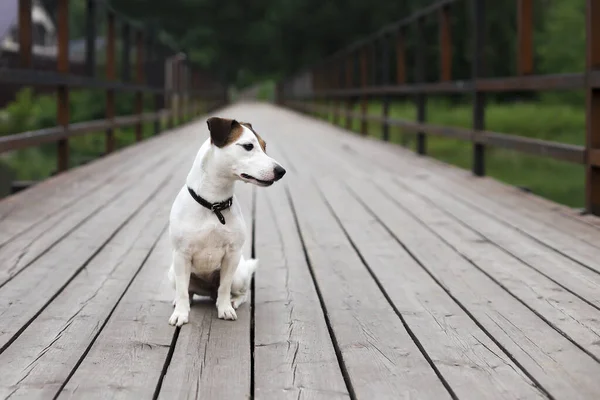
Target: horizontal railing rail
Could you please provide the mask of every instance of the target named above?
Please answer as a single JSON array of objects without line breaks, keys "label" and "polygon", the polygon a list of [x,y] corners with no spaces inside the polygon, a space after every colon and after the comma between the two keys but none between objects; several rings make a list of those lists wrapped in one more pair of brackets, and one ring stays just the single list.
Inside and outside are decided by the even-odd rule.
[{"label": "horizontal railing rail", "polygon": [[[347,46],[306,69],[279,82],[276,90],[278,103],[309,113],[333,115],[333,123],[338,124],[344,117],[347,130],[355,120],[360,122],[359,131],[367,135],[367,122],[380,123],[382,140],[389,140],[390,126],[402,127],[402,131],[416,135],[416,153],[427,154],[427,135],[458,139],[472,143],[472,173],[477,176],[485,176],[485,156],[487,147],[497,147],[586,166],[585,203],[587,212],[600,215],[600,23],[600,1],[587,0],[586,19],[586,33],[587,59],[585,72],[538,75],[534,75],[533,29],[533,0],[515,0],[517,11],[517,76],[486,78],[485,62],[486,0],[470,0],[468,4],[471,12],[471,75],[468,79],[452,80],[453,57],[452,14],[456,3],[469,0],[443,0],[434,3],[401,20],[386,26],[372,34]],[[567,90],[584,90],[586,94],[586,145],[582,146],[536,139],[505,133],[491,132],[485,129],[486,94],[509,92],[519,93]],[[426,124],[427,97],[433,95],[469,95],[472,103],[472,128],[463,128]],[[428,82],[425,77],[425,59],[424,38],[426,18],[437,17],[439,70],[437,82]],[[394,96],[413,96],[416,108],[416,122],[389,117],[390,107]],[[368,102],[375,99],[382,103],[382,111],[380,115],[368,114]],[[412,31],[414,47],[410,65],[407,61],[407,38]],[[411,83],[407,78],[409,65],[414,73]],[[353,111],[358,104],[360,112]]]},{"label": "horizontal railing rail", "polygon": [[[60,0],[56,1],[56,10],[47,10],[56,16],[57,37],[54,60],[55,70],[48,70],[49,54],[44,54],[45,69],[38,69],[33,47],[32,0],[6,0],[14,3],[13,7],[18,8],[17,30],[18,52],[18,65],[0,68],[0,85],[6,85],[37,88],[44,87],[55,89],[57,105],[56,126],[27,132],[16,132],[0,137],[0,154],[48,143],[57,143],[57,173],[65,171],[71,166],[69,160],[69,138],[94,133],[105,132],[105,155],[116,150],[115,129],[135,126],[135,141],[143,140],[143,124],[153,123],[152,132],[157,135],[164,127],[170,128],[196,115],[207,112],[227,102],[227,94],[225,85],[188,60],[183,51],[161,44],[158,39],[157,30],[130,19],[118,13],[103,0],[86,0],[86,27],[84,72],[71,72],[72,61],[69,55],[69,26],[70,0]],[[101,91],[105,92],[105,119],[73,123],[70,121],[69,96],[71,91],[80,89]],[[122,92],[134,93],[134,115],[117,116],[116,95]],[[103,48],[97,49],[100,17],[105,21]],[[97,58],[100,50],[106,55],[102,66],[104,70],[101,75]]]}]

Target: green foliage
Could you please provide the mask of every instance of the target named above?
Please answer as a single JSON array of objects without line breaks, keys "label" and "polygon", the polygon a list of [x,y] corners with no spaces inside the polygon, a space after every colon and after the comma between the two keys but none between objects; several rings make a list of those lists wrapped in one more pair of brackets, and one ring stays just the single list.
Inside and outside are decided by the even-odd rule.
[{"label": "green foliage", "polygon": [[1,116],[0,125],[0,135],[15,133],[54,126],[55,125],[56,105],[55,99],[51,96],[34,96],[33,92],[31,88],[24,88],[17,95],[15,101],[11,102],[4,110],[0,111]]},{"label": "green foliage", "polygon": [[[225,2],[213,0],[189,0],[174,2],[154,0],[112,0],[113,6],[131,16],[154,23],[170,34],[170,42],[188,51],[192,59],[208,67],[230,83],[245,86],[268,79],[277,79],[298,71],[353,42],[381,29],[384,25],[404,18],[418,10],[431,4],[435,0],[409,0],[392,2],[385,0],[334,0],[326,2],[315,0],[232,0]],[[585,0],[535,0],[534,15],[536,72],[550,73],[582,71],[585,58]],[[488,76],[507,76],[516,73],[517,8],[515,1],[487,1],[486,6],[486,39],[485,56]],[[452,5],[453,75],[457,80],[471,77],[472,31],[472,0],[461,0]],[[436,17],[426,18],[423,42],[426,56],[426,78],[435,81],[439,75],[438,25]],[[414,60],[416,31],[414,22],[407,28],[407,60]],[[413,79],[414,68],[408,65],[408,79]]]},{"label": "green foliage", "polygon": [[[0,135],[7,135],[56,126],[56,113],[57,107],[55,95],[35,95],[31,88],[23,88],[12,102],[0,112]],[[0,163],[5,164],[13,170],[17,179],[30,180],[38,180],[47,177],[56,169],[56,146],[52,142],[41,146],[20,150],[0,155]],[[71,123],[87,121],[105,118],[105,95],[104,91],[83,90],[71,91],[69,98]],[[105,136],[103,132],[97,132],[69,139],[70,153],[70,164],[74,166],[87,162],[103,154],[105,147]],[[134,113],[134,93],[121,93],[116,96],[116,115],[129,115]],[[118,148],[134,143],[134,132],[132,128],[116,129],[115,136]],[[150,136],[152,132],[152,123],[144,124],[143,133],[145,137]],[[146,100],[146,110],[151,106]]]},{"label": "green foliage", "polygon": [[[552,1],[551,6],[547,8],[543,20],[543,28],[536,36],[536,49],[538,56],[540,73],[568,73],[584,71],[586,59],[585,6],[585,0],[562,0],[560,1]],[[542,98],[556,102],[568,102],[584,104],[585,95],[583,91],[573,91],[558,93],[544,93]]]},{"label": "green foliage", "polygon": [[539,68],[542,73],[558,73],[581,72],[585,67],[585,11],[586,5],[584,0],[562,0],[560,1],[553,1],[544,16],[542,31],[537,35],[536,48],[539,55]]},{"label": "green foliage", "polygon": [[275,82],[271,81],[267,81],[260,84],[259,89],[257,96],[257,99],[263,101],[274,101],[275,95]]}]

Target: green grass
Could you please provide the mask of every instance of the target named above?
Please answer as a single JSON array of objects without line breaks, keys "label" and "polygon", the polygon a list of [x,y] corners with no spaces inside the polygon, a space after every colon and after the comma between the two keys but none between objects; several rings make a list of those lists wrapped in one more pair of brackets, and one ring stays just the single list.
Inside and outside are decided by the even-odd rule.
[{"label": "green grass", "polygon": [[[584,206],[584,167],[582,166],[497,148],[486,148],[486,174],[511,185],[528,188],[534,193],[568,206],[580,208]],[[486,111],[486,130],[572,144],[583,145],[585,140],[585,108],[568,105],[537,103],[514,103],[512,104],[488,104]],[[429,156],[469,170],[472,164],[472,148],[470,143],[457,140],[427,136],[427,152]],[[472,110],[470,105],[449,105],[448,103],[430,101],[427,110],[427,122],[433,124],[468,128],[472,127]],[[415,121],[416,110],[413,104],[409,102],[391,104],[390,117]],[[401,128],[391,127],[390,132],[390,141],[398,144],[403,143],[410,148],[415,149],[415,136],[408,132],[402,132]],[[381,125],[376,123],[368,123],[368,135],[381,138]],[[371,102],[367,111],[372,114],[381,114],[382,108],[381,103]],[[358,132],[360,128],[359,121],[353,121],[352,130]],[[345,121],[341,120],[340,124],[345,127]],[[358,104],[355,111],[359,111]]]}]

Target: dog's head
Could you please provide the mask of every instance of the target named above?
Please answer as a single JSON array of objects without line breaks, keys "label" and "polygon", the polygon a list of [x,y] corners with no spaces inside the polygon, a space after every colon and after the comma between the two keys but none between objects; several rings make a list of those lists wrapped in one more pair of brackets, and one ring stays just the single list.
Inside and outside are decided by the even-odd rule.
[{"label": "dog's head", "polygon": [[283,177],[286,171],[280,164],[266,154],[266,143],[253,129],[251,124],[234,120],[215,117],[207,119],[212,146],[216,146],[215,159],[226,174],[231,173],[234,178],[261,186],[269,186]]}]

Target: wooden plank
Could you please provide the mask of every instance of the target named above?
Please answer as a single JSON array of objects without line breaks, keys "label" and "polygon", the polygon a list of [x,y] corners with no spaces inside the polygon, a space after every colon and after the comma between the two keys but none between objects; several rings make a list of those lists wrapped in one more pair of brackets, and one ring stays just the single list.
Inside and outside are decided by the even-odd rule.
[{"label": "wooden plank", "polygon": [[404,398],[413,397],[437,399],[451,398],[434,371],[405,330],[402,323],[375,283],[312,185],[299,176],[295,176],[293,185],[289,186],[290,195],[298,218],[302,237],[319,290],[322,295],[332,330],[355,394],[359,398]]},{"label": "wooden plank", "polygon": [[[466,207],[459,218],[465,220],[479,218],[479,230],[485,233],[486,237],[513,254],[533,268],[564,286],[589,301],[597,305],[600,280],[597,274],[584,268],[580,265],[565,258],[533,240],[498,222],[485,217]],[[383,175],[382,179],[392,178],[378,166],[360,159],[353,154],[345,157],[337,156],[345,153],[323,148],[326,146],[321,145],[309,151],[316,158],[311,162],[316,162],[322,158],[336,158],[336,163],[346,163],[353,166],[360,165],[360,169],[364,174],[379,177]],[[425,179],[423,174],[426,170],[422,169],[410,175],[408,185],[412,187]],[[426,178],[434,182],[423,186],[433,191],[433,186],[438,187],[444,186],[444,182],[431,178]],[[433,202],[438,199],[443,202],[449,197],[438,191],[430,196]],[[398,169],[409,168],[402,165],[402,160],[393,161],[389,159]],[[447,189],[453,193],[460,192],[461,188],[454,184]],[[397,176],[397,171],[392,172]],[[310,157],[307,153],[304,157]]]},{"label": "wooden plank", "polygon": [[0,307],[3,311],[0,315],[0,348],[3,349],[64,287],[75,276],[84,269],[97,252],[101,250],[121,227],[171,179],[173,167],[179,161],[174,157],[171,162],[153,174],[145,174],[136,185],[138,189],[126,192],[122,197],[105,208],[103,213],[96,214],[29,267],[0,289]]},{"label": "wooden plank", "polygon": [[507,398],[545,398],[544,394],[536,389],[533,383],[519,368],[470,318],[452,299],[375,219],[364,208],[348,191],[344,190],[338,179],[324,179],[321,188],[344,227],[385,291],[403,317],[407,325],[420,343],[458,398],[496,399]]},{"label": "wooden plank", "polygon": [[49,250],[80,225],[118,199],[128,190],[140,190],[134,185],[147,170],[154,170],[159,166],[164,165],[168,155],[164,151],[151,158],[144,158],[130,168],[126,169],[112,181],[105,183],[101,190],[89,194],[84,201],[79,201],[66,208],[59,210],[13,239],[0,247],[0,258],[4,261],[0,265],[0,287]]},{"label": "wooden plank", "polygon": [[[513,187],[501,183],[490,178],[473,178],[467,171],[433,159],[424,159],[398,146],[388,146],[373,139],[363,140],[353,135],[345,135],[339,130],[319,139],[320,144],[324,139],[334,147],[333,151],[343,150],[340,154],[351,153],[356,157],[370,160],[372,165],[384,166],[388,170],[400,175],[409,175],[421,178],[435,179],[441,185],[449,188],[450,192],[464,192],[471,196],[471,191],[465,192],[468,188],[486,197],[488,201],[508,206],[509,209],[515,209],[515,203],[507,200],[512,199],[518,203],[519,212],[524,212],[529,217],[534,218],[548,226],[563,229],[570,229],[569,236],[583,240],[592,245],[598,246],[598,230],[591,219],[585,220],[565,207],[534,195],[524,193]],[[490,189],[499,194],[489,197]]]},{"label": "wooden plank", "polygon": [[89,197],[94,195],[106,185],[119,177],[125,171],[145,159],[147,154],[153,154],[164,146],[164,142],[152,138],[136,146],[131,146],[90,163],[71,170],[69,174],[60,174],[42,181],[29,189],[8,197],[0,201],[0,246],[59,211],[69,207],[80,201],[87,201]]},{"label": "wooden plank", "polygon": [[457,199],[449,197],[442,192],[433,189],[431,183],[427,188],[419,189],[418,184],[414,187],[428,197],[437,196],[436,204],[451,213],[501,248],[510,253],[547,277],[591,303],[596,308],[600,307],[600,276],[595,272],[586,268],[575,262],[555,252],[531,238],[516,231],[511,227],[503,224],[484,214],[475,211],[466,204]]},{"label": "wooden plank", "polygon": [[[316,176],[323,176],[318,172],[324,170],[337,172],[333,176],[321,179],[320,187],[337,217],[363,258],[367,262],[382,288],[402,315],[406,324],[431,358],[458,398],[472,396],[476,398],[504,398],[508,397],[545,398],[544,394],[534,388],[534,384],[472,320],[378,222],[364,208],[340,183],[340,178],[360,174],[360,169],[353,165],[317,156],[313,162],[302,164],[310,167],[301,169],[304,173]],[[288,139],[287,143],[294,147],[295,161],[306,160],[308,153],[312,153],[314,149],[304,152],[309,147]],[[402,268],[390,268],[400,264]]]},{"label": "wooden plank", "polygon": [[[530,318],[523,318],[522,313],[523,307],[513,306],[516,302],[513,298],[509,298],[507,301],[495,299],[492,304],[496,305],[500,304],[502,313],[495,312],[489,315],[485,315],[486,301],[474,302],[472,307],[477,311],[478,319],[485,321],[484,327],[494,333],[497,338],[501,338],[503,346],[510,346],[512,356],[518,355],[518,361],[528,361],[525,365],[532,364],[532,368],[527,369],[536,369],[540,376],[545,377],[544,381],[555,391],[561,391],[570,398],[579,390],[583,391],[587,389],[581,387],[578,383],[568,382],[573,379],[577,380],[580,379],[587,385],[595,385],[589,378],[592,374],[584,368],[579,370],[578,363],[573,360],[581,358],[588,364],[591,359],[561,336],[557,336],[556,332],[546,325],[533,314],[529,312]],[[454,266],[452,262],[449,269],[449,262],[444,251],[442,255],[436,255],[440,250],[423,249],[424,246],[419,246],[418,239],[422,239],[419,234],[415,239],[410,237],[418,227],[423,228],[420,224],[415,224],[413,219],[412,224],[393,222],[398,235],[403,230],[402,238],[407,237],[406,243],[409,239],[416,249],[420,250],[420,255],[427,257],[431,260],[435,259],[444,261],[437,263],[430,263],[433,265],[443,266],[449,270],[444,276],[453,284],[452,293],[459,293],[463,296],[473,293],[485,293],[487,297],[494,297],[497,292],[506,294],[499,287],[489,283],[480,289],[474,290],[480,286],[471,279],[467,281],[473,289],[465,290],[465,284],[455,274],[451,274],[453,266],[461,278],[463,275],[469,277],[461,270],[460,266],[464,267],[465,261],[460,262],[459,267]],[[506,324],[507,322],[497,318],[498,315],[505,315],[510,321],[514,321],[515,319],[522,320],[523,324],[518,324],[519,329],[525,329],[528,335],[523,334],[515,327]],[[519,349],[512,340],[513,336],[516,339],[527,337],[533,337],[534,342],[530,342],[524,341],[526,351]],[[379,211],[379,215],[386,221],[390,219],[394,220],[398,218],[388,209],[385,211]],[[547,372],[531,361],[530,354],[534,356],[536,361],[546,361],[542,366],[550,368],[551,376],[546,376]],[[368,204],[375,204],[375,209],[381,210],[377,202],[372,203],[368,201],[375,201],[376,194],[371,194],[368,200],[364,201]],[[565,356],[560,354],[559,361],[555,360],[555,352],[563,354],[565,346],[573,357]],[[532,343],[544,343],[545,352],[536,348]],[[314,130],[314,134],[323,138],[323,128],[318,131]],[[597,391],[594,387],[588,386],[588,395]],[[555,341],[562,342],[566,342],[567,346],[560,345],[557,349]],[[560,370],[564,366],[573,370],[566,373]],[[366,188],[359,193],[370,193],[374,190]],[[312,131],[306,124],[303,127],[303,132]],[[597,364],[593,363],[588,365],[593,369],[597,368]],[[538,328],[547,333],[546,335],[542,335],[538,332]],[[304,136],[303,140],[309,142],[312,138]],[[519,311],[516,316],[511,315],[515,310]],[[313,158],[320,157],[320,154],[313,154]],[[500,327],[504,328],[508,333],[504,333]],[[488,286],[494,290],[485,290]],[[522,340],[516,340],[521,345]],[[514,307],[506,307],[506,304],[510,305]],[[495,313],[495,319],[491,319]],[[455,261],[451,256],[450,260]],[[408,246],[412,250],[413,246]],[[411,221],[410,217],[406,220]],[[557,376],[559,380],[554,379]],[[558,371],[553,368],[558,368]],[[454,252],[454,259],[456,255]]]},{"label": "wooden plank", "polygon": [[600,382],[595,378],[600,372],[600,364],[578,348],[476,268],[468,261],[456,253],[425,227],[400,209],[390,200],[380,195],[373,186],[362,181],[356,184],[358,196],[369,208],[411,252],[413,256],[428,270],[431,275],[469,311],[481,328],[486,330],[528,373],[542,387],[556,398],[594,398],[600,391]]},{"label": "wooden plank", "polygon": [[[407,202],[412,196],[406,192],[412,189],[427,193],[428,205],[416,199],[405,206],[408,210],[421,209],[424,220],[429,222],[436,232],[446,232],[446,240],[463,255],[478,265],[512,293],[550,323],[595,357],[600,355],[597,344],[600,331],[600,325],[597,318],[599,304],[594,307],[573,294],[582,295],[592,302],[597,302],[600,282],[597,275],[573,262],[553,253],[543,246],[494,220],[455,201],[456,206],[449,206],[457,220],[475,227],[480,231],[486,232],[483,237],[472,232],[449,217],[445,218],[431,206],[438,204],[452,204],[453,199],[441,192],[434,190],[431,183],[420,178],[413,178],[401,189],[390,184],[391,178],[385,171],[361,173],[365,170],[365,163],[355,157],[339,157],[331,163],[337,168],[346,167],[342,176],[355,175],[380,181],[382,190],[398,201]],[[320,160],[331,160],[333,156],[331,150],[323,150],[321,145],[318,149],[309,149],[310,153],[328,152],[329,157],[317,155],[310,165],[313,169],[324,170],[331,170],[332,166],[326,167],[324,163],[319,167],[313,165]],[[538,271],[553,277],[555,281],[541,275]],[[294,154],[301,150],[301,145],[297,143]],[[572,292],[570,293],[563,288],[563,281]],[[518,258],[511,257],[506,251],[513,252]],[[498,249],[490,240],[501,245]],[[307,153],[299,157],[308,157]]]},{"label": "wooden plank", "polygon": [[167,323],[168,318],[172,311],[172,290],[166,276],[166,271],[170,263],[170,247],[168,234],[164,233],[139,274],[125,294],[105,327],[101,332],[88,353],[61,392],[57,399],[69,398],[74,399],[115,399],[152,398],[162,373],[162,369],[173,345],[174,328]]},{"label": "wooden plank", "polygon": [[576,238],[585,242],[590,245],[600,248],[600,244],[599,240],[600,234],[598,227],[584,221],[580,218],[575,216],[573,210],[561,205],[539,197],[534,194],[527,193],[518,188],[505,185],[492,179],[485,179],[478,185],[474,185],[475,182],[465,180],[465,184],[461,185],[466,192],[475,190],[479,193],[487,193],[489,198],[495,201],[500,206],[519,211],[519,213],[543,223],[550,229],[556,229],[568,232],[572,238]]},{"label": "wooden plank", "polygon": [[[383,190],[437,234],[448,244],[492,278],[499,284],[546,320],[551,325],[578,344],[590,354],[600,360],[600,305],[594,307],[564,289],[561,285],[554,282],[523,262],[520,256],[516,257],[494,244],[493,236],[504,235],[504,242],[510,241],[523,244],[523,240],[509,230],[502,230],[502,226],[470,209],[441,196],[431,197],[427,196],[419,197],[407,191],[407,187],[399,187],[390,185]],[[428,193],[427,185],[414,184],[419,193]],[[479,229],[490,233],[493,237],[478,233]],[[577,269],[571,270],[571,275],[577,275]],[[596,286],[596,293],[600,293],[600,286]],[[523,250],[528,251],[527,242]],[[448,214],[442,211],[446,206]],[[530,250],[529,255],[537,251]]]},{"label": "wooden plank", "polygon": [[[237,321],[227,321],[218,319],[214,301],[200,298],[194,301],[190,311],[190,322],[181,328],[173,356],[163,382],[159,399],[187,398],[218,399],[242,399],[251,397],[251,348],[250,344],[251,316],[249,303],[244,304],[237,309]],[[236,188],[236,195],[235,199],[242,209],[247,228],[247,238],[244,248],[244,255],[247,259],[251,256],[252,236],[252,186],[239,184]]]},{"label": "wooden plank", "polygon": [[257,190],[257,200],[256,251],[260,264],[255,280],[255,299],[254,398],[275,400],[304,398],[319,399],[348,399],[349,395],[342,374],[304,254],[290,206],[283,186],[277,184],[267,190]]},{"label": "wooden plank", "polygon": [[[483,183],[466,178],[460,171],[453,179],[448,179],[452,167],[430,160],[417,161],[411,156],[402,154],[410,160],[404,160],[388,155],[383,154],[379,149],[370,149],[367,142],[367,146],[362,145],[356,155],[360,157],[368,156],[369,160],[374,160],[399,173],[415,175],[421,178],[425,177],[424,173],[439,183],[439,187],[447,188],[447,192],[458,195],[477,206],[481,204],[485,205],[492,215],[502,211],[502,221],[508,220],[512,225],[583,264],[598,269],[595,255],[599,236],[597,230],[593,227],[582,223],[580,219],[575,219],[562,211],[562,215],[556,212],[559,205],[540,199],[536,199],[532,196],[520,195],[524,199],[515,204],[525,207],[525,219],[521,208],[517,213],[514,206],[516,201],[508,202],[504,198],[515,198],[514,189],[489,179]],[[555,229],[547,229],[554,226],[563,229],[571,229],[571,232],[561,232]],[[498,196],[489,196],[490,188],[495,188]],[[352,152],[357,150],[352,146]],[[587,243],[580,243],[578,239]],[[504,203],[508,206],[503,208]]]},{"label": "wooden plank", "polygon": [[106,323],[121,297],[145,263],[150,253],[167,227],[170,202],[181,185],[177,180],[171,180],[146,206],[127,223],[86,267],[86,273],[79,274],[15,341],[0,356],[0,395],[16,398],[54,398],[71,373],[77,368],[76,364],[83,358]]},{"label": "wooden plank", "polygon": [[[517,210],[506,207],[500,206],[494,201],[489,200],[487,194],[480,191],[477,194],[470,191],[468,195],[461,190],[457,190],[454,185],[451,187],[441,184],[436,187],[442,188],[448,194],[460,199],[471,207],[485,213],[490,216],[507,225],[512,227],[517,231],[525,234],[561,254],[595,271],[600,274],[600,267],[599,248],[594,245],[584,242],[574,237],[568,232],[561,231],[556,229],[549,229],[548,225],[527,216]],[[596,237],[600,240],[600,232]]]}]

